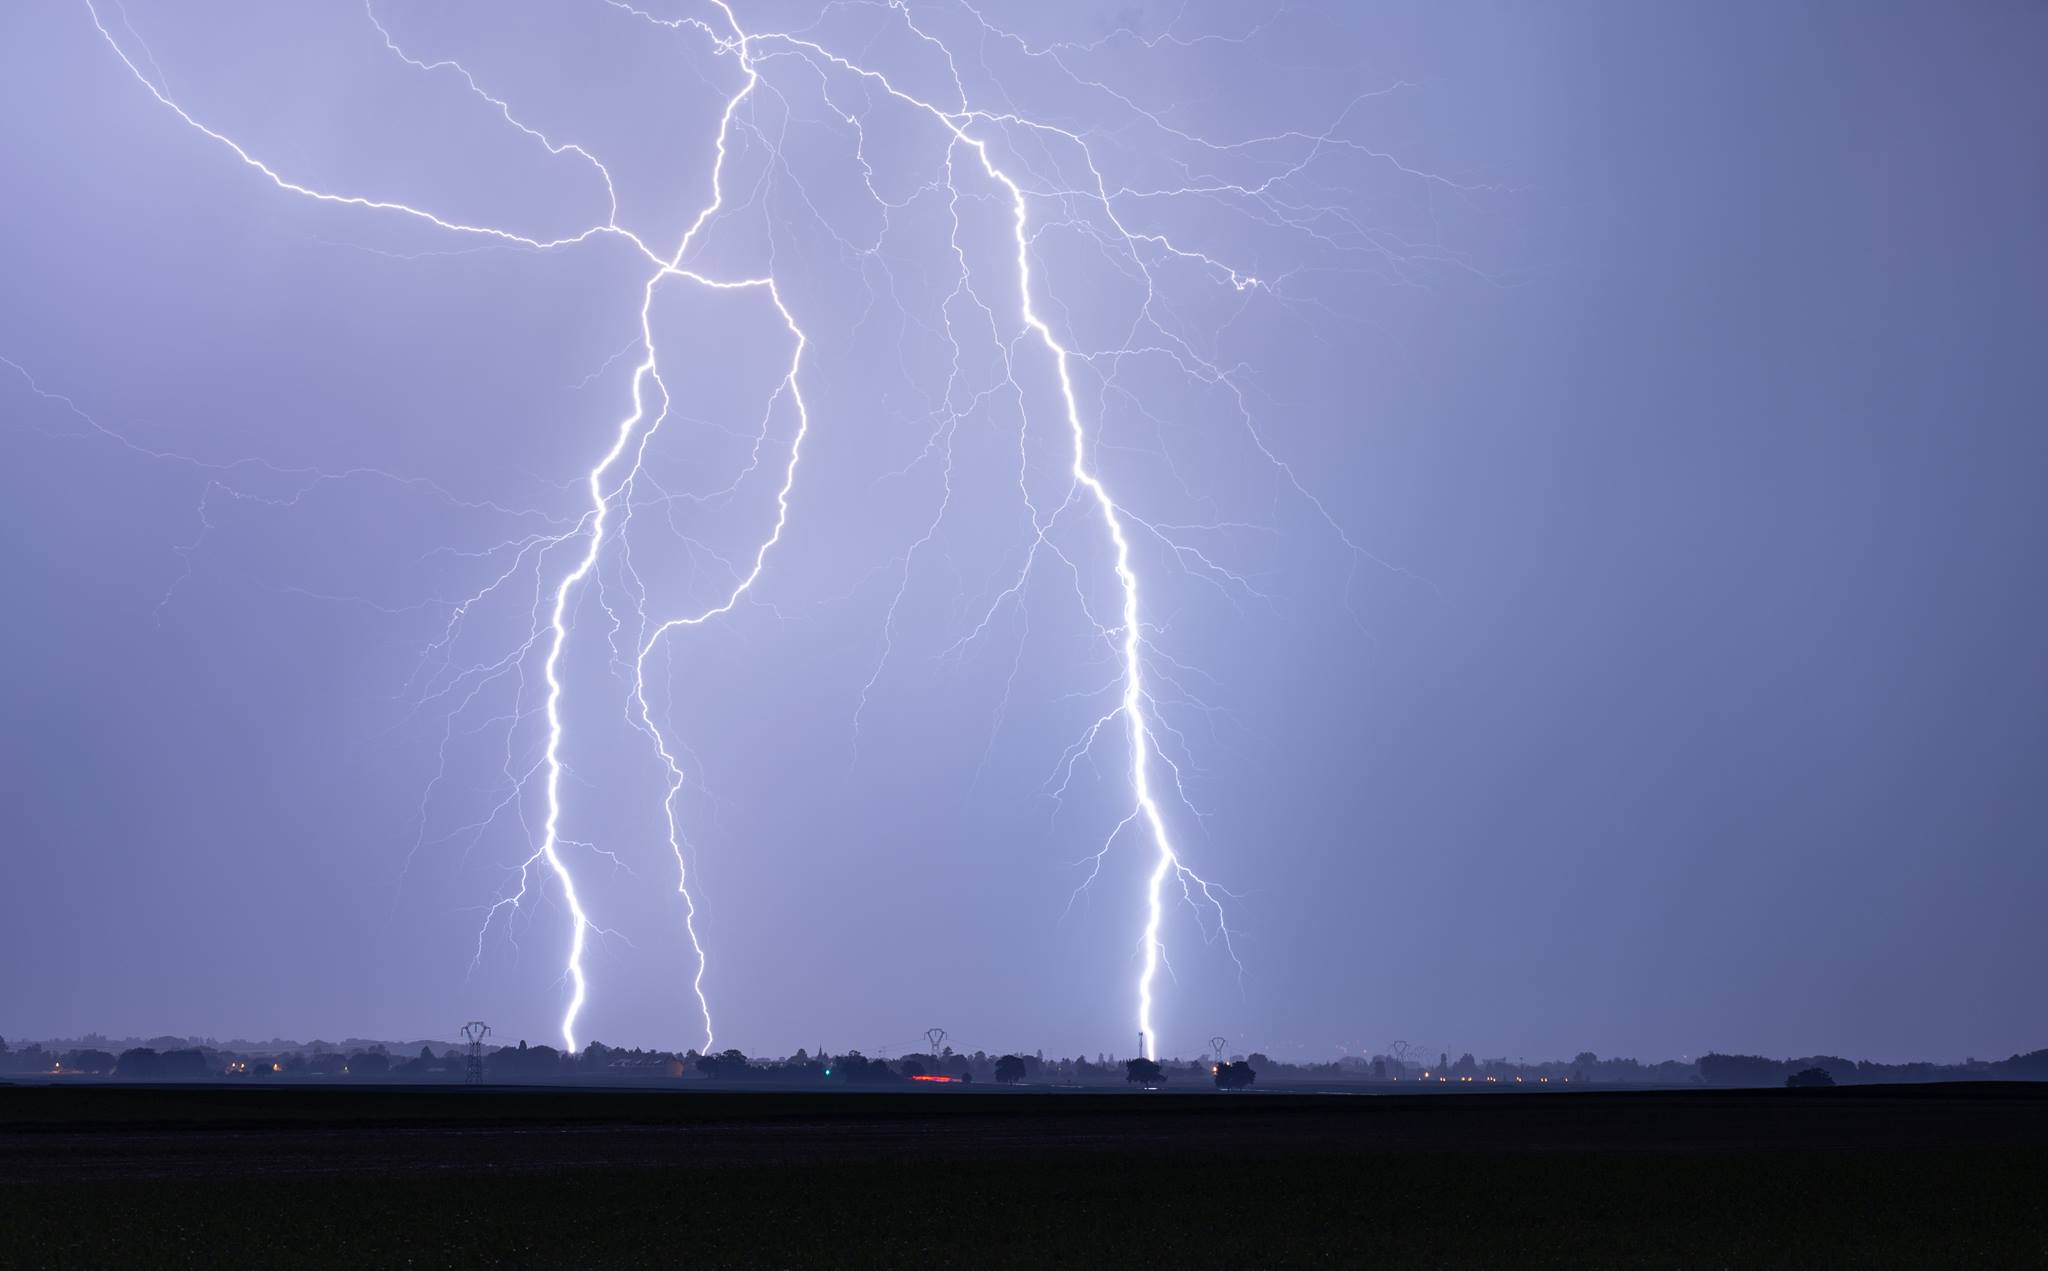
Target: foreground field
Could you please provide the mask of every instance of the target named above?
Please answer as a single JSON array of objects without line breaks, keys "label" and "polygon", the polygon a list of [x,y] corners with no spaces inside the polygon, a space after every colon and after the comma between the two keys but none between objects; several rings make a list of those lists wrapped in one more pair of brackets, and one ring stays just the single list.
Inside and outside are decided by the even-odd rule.
[{"label": "foreground field", "polygon": [[1433,1266],[2048,1266],[2048,1087],[1969,1085],[1786,1091],[1494,1094],[1356,1097],[924,1092],[849,1094],[348,1088],[0,1088],[0,1264],[29,1266],[180,1265],[386,1266],[1353,1265],[1394,1256]]}]

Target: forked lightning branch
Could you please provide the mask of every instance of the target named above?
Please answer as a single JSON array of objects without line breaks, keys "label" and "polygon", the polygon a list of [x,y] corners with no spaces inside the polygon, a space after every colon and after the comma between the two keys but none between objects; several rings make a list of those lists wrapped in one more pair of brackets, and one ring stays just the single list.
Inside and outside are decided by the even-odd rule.
[{"label": "forked lightning branch", "polygon": [[[929,63],[916,70],[867,64],[871,47],[836,49],[813,27],[753,30],[741,5],[713,0],[673,16],[611,0],[592,6],[589,21],[631,24],[637,38],[674,43],[720,88],[723,108],[703,119],[710,157],[691,209],[671,226],[623,224],[614,174],[605,157],[556,133],[455,57],[411,53],[391,16],[365,5],[365,36],[416,73],[458,81],[484,119],[589,172],[602,195],[575,233],[546,235],[523,228],[520,207],[478,224],[405,199],[402,192],[329,190],[285,155],[258,154],[177,101],[131,24],[83,0],[88,17],[148,98],[214,144],[224,182],[250,170],[281,195],[333,205],[334,216],[405,217],[450,235],[536,252],[585,252],[604,242],[623,243],[645,267],[630,365],[611,371],[626,406],[576,485],[583,502],[571,525],[516,543],[515,564],[452,610],[448,639],[515,570],[549,562],[532,628],[517,632],[503,661],[471,669],[476,676],[533,661],[543,685],[539,762],[514,774],[512,798],[535,798],[542,812],[516,885],[489,905],[479,935],[550,886],[569,915],[561,1038],[573,1052],[591,989],[585,952],[603,926],[575,875],[563,796],[572,689],[563,658],[578,641],[612,638],[576,627],[577,600],[610,569],[636,604],[631,653],[617,662],[630,683],[631,720],[668,777],[661,803],[675,890],[695,965],[687,969],[706,1052],[713,1046],[719,963],[700,935],[678,799],[691,777],[674,725],[648,688],[653,658],[689,655],[673,643],[734,611],[775,567],[777,547],[813,476],[802,463],[810,434],[858,422],[814,416],[806,398],[806,351],[831,328],[795,310],[775,270],[732,276],[707,263],[706,237],[731,212],[729,159],[740,138],[773,147],[772,134],[751,124],[763,94],[813,99],[846,125],[857,164],[869,168],[867,130],[883,117],[894,133],[924,137],[951,220],[948,239],[932,245],[957,271],[940,318],[958,370],[964,342],[981,338],[998,351],[1027,436],[1056,439],[1066,458],[1057,500],[1033,499],[1020,436],[1018,484],[1028,526],[1020,570],[981,615],[978,634],[1004,605],[1019,605],[1033,570],[1093,571],[1117,604],[1097,615],[1077,582],[1080,617],[1116,671],[1110,704],[1060,760],[1066,772],[1101,746],[1118,749],[1125,814],[1082,851],[1089,886],[1110,852],[1133,846],[1149,859],[1133,920],[1137,972],[1129,996],[1148,1057],[1158,1052],[1156,998],[1169,904],[1192,906],[1204,931],[1237,958],[1221,890],[1188,863],[1175,833],[1192,816],[1175,756],[1186,745],[1162,718],[1154,688],[1177,665],[1160,653],[1135,541],[1152,538],[1206,583],[1256,598],[1251,580],[1171,526],[1137,515],[1112,486],[1096,454],[1098,426],[1076,381],[1079,365],[1104,356],[1154,359],[1234,400],[1247,437],[1291,491],[1357,560],[1364,555],[1257,430],[1234,375],[1183,334],[1158,291],[1164,270],[1231,294],[1274,290],[1250,268],[1163,230],[1159,208],[1189,203],[1233,206],[1271,226],[1346,248],[1319,226],[1343,220],[1342,209],[1306,208],[1286,188],[1322,156],[1345,151],[1391,162],[1343,135],[1344,117],[1318,129],[1206,140],[1069,66],[1082,44],[1033,45],[962,4],[948,16],[1034,64],[1050,67],[1166,144],[1191,150],[1216,170],[1240,161],[1252,175],[1158,188],[1115,170],[1082,128],[1019,115],[991,88],[972,89],[963,59],[903,0],[859,4]],[[648,589],[623,541],[656,436],[687,415],[687,386],[668,380],[652,314],[659,295],[676,287],[753,294],[772,307],[785,331],[782,371],[761,412],[789,416],[788,439],[769,469],[778,473],[772,523],[733,569],[734,583],[710,604],[674,612],[649,610]],[[1049,222],[1078,220],[1111,264],[1142,287],[1143,298],[1122,348],[1082,349],[1065,329],[1040,260],[1039,235]],[[993,214],[1011,248],[1000,271],[973,266],[961,243],[963,218]],[[1054,531],[1091,522],[1100,558],[1069,553]],[[1033,406],[1018,376],[1050,372],[1056,397]],[[965,300],[983,330],[956,328],[952,302]],[[900,585],[883,633],[885,659],[903,595]]]}]

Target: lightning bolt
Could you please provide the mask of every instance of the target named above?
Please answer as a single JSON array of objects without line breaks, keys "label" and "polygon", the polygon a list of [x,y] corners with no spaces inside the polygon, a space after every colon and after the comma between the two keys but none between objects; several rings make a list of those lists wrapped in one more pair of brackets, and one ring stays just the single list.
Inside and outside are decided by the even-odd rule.
[{"label": "lightning bolt", "polygon": [[[1190,867],[1173,829],[1179,814],[1197,815],[1182,777],[1188,741],[1163,717],[1155,682],[1200,708],[1178,677],[1189,673],[1160,648],[1133,542],[1155,539],[1184,571],[1238,601],[1267,602],[1252,576],[1188,539],[1264,528],[1228,519],[1190,525],[1142,515],[1112,489],[1099,458],[1101,415],[1127,362],[1162,361],[1192,382],[1226,395],[1251,446],[1357,561],[1399,570],[1365,551],[1257,428],[1239,368],[1223,364],[1177,333],[1156,273],[1181,269],[1232,294],[1287,300],[1288,274],[1269,278],[1148,223],[1153,206],[1204,203],[1295,234],[1330,253],[1377,260],[1396,272],[1459,258],[1373,229],[1340,203],[1297,190],[1305,174],[1332,155],[1348,155],[1463,194],[1487,191],[1414,168],[1345,135],[1350,116],[1377,93],[1359,94],[1321,131],[1287,131],[1217,143],[1187,131],[1073,63],[1120,41],[1144,48],[1249,43],[1265,23],[1238,37],[1143,35],[1123,26],[1093,43],[1033,44],[960,3],[972,35],[1044,64],[1198,157],[1180,162],[1184,182],[1164,185],[1112,180],[1090,132],[974,102],[953,49],[903,0],[838,0],[805,29],[748,31],[729,0],[704,0],[701,17],[665,17],[620,0],[604,0],[620,17],[679,37],[738,72],[719,113],[705,195],[666,251],[621,222],[618,182],[598,154],[535,125],[459,60],[413,56],[366,0],[364,16],[388,53],[421,75],[452,77],[508,127],[601,185],[603,212],[566,235],[455,219],[407,202],[326,190],[292,177],[180,106],[124,13],[120,24],[151,70],[147,73],[103,19],[98,0],[81,0],[100,36],[151,99],[282,192],[304,199],[409,220],[464,239],[538,253],[620,242],[644,265],[635,339],[585,381],[637,354],[627,384],[629,406],[579,483],[583,505],[574,519],[472,553],[495,564],[489,580],[455,602],[417,672],[422,702],[447,706],[438,771],[424,792],[411,856],[428,844],[427,805],[443,776],[457,717],[503,680],[515,684],[514,705],[470,731],[504,728],[504,796],[483,819],[457,829],[472,841],[508,812],[525,823],[525,795],[536,787],[543,813],[513,890],[486,907],[476,953],[499,915],[525,905],[536,875],[551,880],[569,915],[562,1041],[574,1051],[590,988],[585,956],[598,927],[578,889],[569,849],[623,861],[618,854],[565,833],[567,652],[576,636],[575,609],[591,588],[608,618],[614,669],[629,680],[627,722],[646,739],[663,775],[666,840],[695,965],[690,982],[707,1051],[715,1035],[678,796],[686,786],[685,749],[651,698],[649,664],[682,634],[730,614],[753,594],[788,526],[811,414],[803,392],[804,354],[811,343],[774,270],[726,277],[694,262],[706,230],[728,212],[729,152],[738,131],[761,139],[776,166],[787,161],[751,115],[755,98],[797,88],[768,78],[788,64],[853,134],[853,154],[886,225],[898,208],[876,188],[864,123],[885,105],[918,122],[944,150],[943,172],[927,186],[947,196],[957,281],[939,309],[954,358],[925,455],[943,455],[943,495],[925,531],[897,560],[897,587],[883,621],[881,656],[859,694],[854,733],[893,651],[899,609],[919,554],[939,530],[953,499],[953,440],[961,420],[1003,392],[1018,410],[1017,485],[1029,527],[1019,566],[950,653],[978,641],[1050,560],[1069,574],[1082,613],[1113,669],[1110,706],[1062,756],[1055,800],[1104,738],[1121,734],[1126,812],[1087,859],[1086,890],[1125,831],[1138,826],[1149,851],[1131,991],[1147,1057],[1158,1055],[1157,975],[1167,964],[1164,925],[1172,888],[1244,974],[1224,905],[1230,893]],[[646,468],[650,445],[676,411],[651,316],[658,293],[671,284],[762,297],[789,336],[789,358],[765,405],[748,467],[714,499],[730,496],[760,463],[778,411],[795,418],[773,497],[773,521],[710,603],[654,615],[632,555],[632,522],[645,486],[669,501]],[[1060,227],[1090,235],[1144,296],[1121,346],[1092,350],[1061,330],[1059,299],[1039,276],[1038,237]],[[833,10],[870,10],[887,31],[936,58],[950,91],[933,95],[828,45],[818,32]],[[1003,319],[977,286],[961,238],[963,198],[977,198],[955,159],[1002,208],[1012,252],[1004,285],[1016,307]],[[529,586],[528,622],[510,650],[478,664],[459,666],[453,649],[472,616]],[[971,305],[1001,356],[1004,382],[959,402],[964,355],[954,307]],[[1092,519],[1118,603],[1110,621],[1091,612],[1083,564],[1057,537],[1075,515]],[[1029,489],[1029,437],[1048,426],[1064,439],[1066,488],[1056,505],[1043,505]],[[1058,382],[1056,418],[1043,421],[1016,375],[1028,341]],[[1092,423],[1077,376],[1100,374],[1105,404]],[[1244,180],[1212,175],[1207,165],[1243,161],[1258,169]],[[514,741],[523,721],[539,718],[538,753]],[[529,659],[539,657],[539,707],[527,706]],[[624,586],[632,611],[613,605],[609,585]],[[875,249],[840,238],[840,247],[867,256]]]},{"label": "lightning bolt", "polygon": [[[1074,353],[1062,343],[1034,303],[1030,244],[1031,220],[1024,186],[992,158],[989,140],[970,131],[971,126],[1012,120],[972,109],[955,73],[960,99],[958,109],[947,110],[900,90],[887,76],[856,64],[811,41],[784,32],[753,36],[751,40],[786,44],[842,70],[873,81],[889,95],[930,116],[959,144],[972,151],[985,175],[1006,192],[1011,211],[1020,320],[1040,341],[1056,368],[1065,427],[1072,441],[1070,475],[1095,505],[1114,551],[1113,569],[1122,596],[1121,622],[1116,634],[1120,650],[1122,687],[1119,711],[1126,726],[1130,753],[1128,781],[1136,809],[1119,827],[1141,817],[1148,829],[1156,861],[1148,879],[1141,968],[1136,986],[1137,1022],[1149,1058],[1157,1055],[1153,986],[1162,960],[1163,889],[1169,877],[1178,876],[1190,891],[1198,890],[1217,915],[1218,928],[1229,942],[1229,929],[1214,888],[1181,860],[1153,787],[1154,738],[1147,710],[1140,583],[1132,565],[1124,512],[1091,463],[1086,430],[1072,375]],[[1148,236],[1176,254],[1220,269],[1237,287],[1257,286],[1257,279],[1222,266],[1204,255],[1175,248],[1163,236]],[[1062,137],[1082,150],[1106,211],[1110,199],[1091,153],[1078,134],[1045,125],[1029,124]],[[1109,218],[1130,245],[1139,241],[1110,211]],[[890,4],[910,22],[908,5]]]}]

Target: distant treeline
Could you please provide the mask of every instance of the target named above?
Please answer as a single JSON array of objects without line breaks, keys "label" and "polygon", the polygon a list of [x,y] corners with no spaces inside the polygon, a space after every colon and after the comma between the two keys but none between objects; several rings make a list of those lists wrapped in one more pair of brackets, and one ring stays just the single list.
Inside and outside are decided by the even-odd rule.
[{"label": "distant treeline", "polygon": [[[852,1051],[837,1055],[798,1053],[784,1059],[755,1059],[734,1048],[712,1055],[608,1047],[595,1041],[577,1054],[523,1042],[491,1051],[483,1057],[484,1079],[494,1082],[551,1082],[598,1078],[687,1078],[769,1083],[816,1082],[857,1086],[908,1085],[919,1081],[1012,1084],[1030,1081],[1123,1081],[1157,1086],[1172,1079],[1167,1067],[1148,1060],[1044,1060],[1038,1056],[942,1053],[887,1060]],[[184,1046],[164,1037],[158,1046],[129,1047],[118,1053],[95,1047],[47,1048],[39,1043],[13,1050],[0,1038],[0,1073],[93,1076],[148,1081],[285,1078],[441,1080],[467,1077],[468,1055],[462,1048],[422,1046],[416,1056],[397,1058],[380,1045],[345,1053],[313,1047],[287,1052],[256,1054],[209,1046]],[[1212,1081],[1220,1088],[1243,1088],[1254,1084],[1255,1072],[1250,1062],[1187,1065],[1186,1080]]]},{"label": "distant treeline", "polygon": [[[1288,1064],[1261,1054],[1161,1061],[952,1051],[884,1059],[852,1051],[834,1055],[801,1050],[785,1058],[750,1057],[735,1048],[712,1054],[617,1048],[594,1042],[574,1053],[524,1042],[489,1050],[482,1059],[486,1081],[693,1080],[874,1086],[927,1082],[1098,1085],[1127,1082],[1172,1088],[1290,1084],[1514,1084],[1783,1086],[1789,1077],[1819,1068],[1837,1084],[1989,1080],[2048,1081],[2048,1049],[1989,1062],[1883,1064],[1824,1055],[1785,1059],[1714,1053],[1689,1061],[1643,1062],[1583,1052],[1572,1059],[1539,1063],[1439,1054],[1433,1063],[1414,1054],[1350,1057],[1322,1063]],[[460,1046],[423,1044],[415,1054],[368,1042],[337,1049],[332,1043],[192,1044],[188,1039],[165,1037],[122,1048],[93,1037],[88,1045],[40,1044],[12,1047],[0,1038],[0,1074],[105,1076],[131,1080],[276,1079],[302,1078],[431,1081],[463,1080],[467,1072],[468,1054]]]},{"label": "distant treeline", "polygon": [[1710,1053],[1701,1057],[1698,1064],[1700,1079],[1706,1084],[1720,1086],[1781,1086],[1793,1075],[1813,1069],[1825,1071],[1835,1084],[1906,1083],[1970,1080],[2048,1081],[2048,1048],[1995,1061],[1967,1061],[1962,1064],[1907,1063],[1887,1064],[1822,1055],[1776,1061],[1762,1056]]}]

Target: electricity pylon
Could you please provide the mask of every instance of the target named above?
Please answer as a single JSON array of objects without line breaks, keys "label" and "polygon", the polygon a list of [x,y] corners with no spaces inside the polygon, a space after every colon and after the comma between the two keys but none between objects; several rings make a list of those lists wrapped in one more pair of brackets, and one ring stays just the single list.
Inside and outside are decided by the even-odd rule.
[{"label": "electricity pylon", "polygon": [[483,1041],[491,1032],[489,1025],[481,1021],[469,1021],[462,1026],[461,1033],[467,1043],[467,1053],[465,1073],[465,1083],[471,1085],[481,1084],[483,1080]]}]

